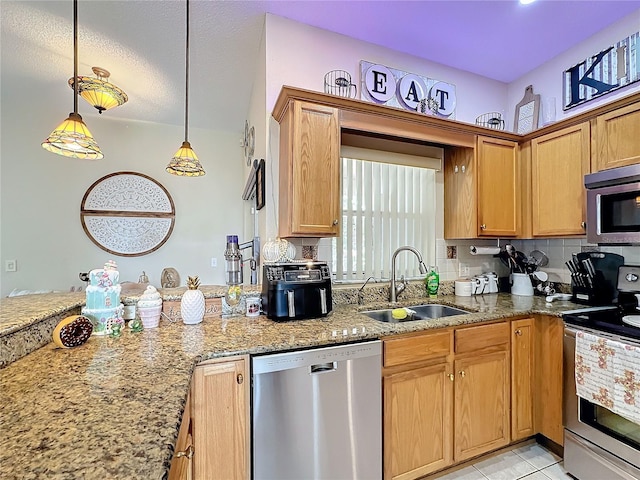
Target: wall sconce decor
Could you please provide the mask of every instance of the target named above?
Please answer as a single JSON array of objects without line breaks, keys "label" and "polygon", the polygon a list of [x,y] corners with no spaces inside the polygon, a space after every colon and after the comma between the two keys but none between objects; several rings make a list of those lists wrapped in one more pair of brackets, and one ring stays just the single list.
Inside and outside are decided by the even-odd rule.
[{"label": "wall sconce decor", "polygon": [[[68,157],[84,159],[101,159],[104,157],[97,143],[83,121],[81,116],[77,113],[78,107],[78,84],[73,81],[74,97],[74,109],[67,119],[60,124],[42,144],[43,148],[51,152]],[[74,54],[74,78],[77,77],[78,54],[77,39],[77,0],[73,0],[73,32]]]},{"label": "wall sconce decor", "polygon": [[96,76],[96,78],[81,76],[70,78],[68,82],[71,88],[74,88],[74,78],[78,78],[78,93],[90,104],[97,109],[100,114],[104,111],[123,104],[127,102],[128,98],[125,92],[113,84],[108,82],[108,78],[111,72],[99,67],[92,67],[92,70]]},{"label": "wall sconce decor", "polygon": [[181,176],[204,176],[205,172],[197,156],[188,141],[188,99],[189,77],[189,0],[186,0],[186,36],[185,87],[185,138],[183,143],[166,168],[166,171],[171,174]]}]

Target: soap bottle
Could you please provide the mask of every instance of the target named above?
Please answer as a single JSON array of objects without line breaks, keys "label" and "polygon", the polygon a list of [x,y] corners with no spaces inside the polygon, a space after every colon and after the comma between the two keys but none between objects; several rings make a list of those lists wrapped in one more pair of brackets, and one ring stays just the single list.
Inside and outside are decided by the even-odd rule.
[{"label": "soap bottle", "polygon": [[428,273],[425,279],[426,289],[429,297],[434,298],[437,296],[439,285],[439,278],[438,267],[435,265],[429,267]]}]

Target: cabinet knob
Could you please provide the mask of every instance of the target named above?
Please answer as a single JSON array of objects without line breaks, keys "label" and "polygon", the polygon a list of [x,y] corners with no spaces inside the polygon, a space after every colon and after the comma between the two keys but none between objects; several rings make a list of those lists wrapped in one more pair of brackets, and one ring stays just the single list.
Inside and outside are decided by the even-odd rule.
[{"label": "cabinet knob", "polygon": [[175,457],[184,457],[188,459],[192,458],[195,452],[194,447],[190,445],[183,451],[176,452]]},{"label": "cabinet knob", "polygon": [[586,229],[586,222],[582,221],[584,222],[581,222],[581,225],[582,229]]},{"label": "cabinet knob", "polygon": [[238,374],[237,377],[237,382],[238,384],[242,384],[244,380],[244,379],[242,374]]},{"label": "cabinet knob", "polygon": [[465,372],[464,370],[463,370],[459,372],[461,377],[461,378],[465,378],[466,373]]},{"label": "cabinet knob", "polygon": [[522,333],[521,329],[517,329],[516,328],[515,333],[517,336],[521,336],[522,334]]},{"label": "cabinet knob", "polygon": [[451,382],[452,380],[452,383],[455,379],[455,375],[453,373],[449,373],[451,374],[448,374],[448,376]]},{"label": "cabinet knob", "polygon": [[334,219],[333,224],[334,226],[338,225],[338,219]]},{"label": "cabinet knob", "polygon": [[480,227],[481,230],[485,230],[486,228],[486,224],[481,224]]}]

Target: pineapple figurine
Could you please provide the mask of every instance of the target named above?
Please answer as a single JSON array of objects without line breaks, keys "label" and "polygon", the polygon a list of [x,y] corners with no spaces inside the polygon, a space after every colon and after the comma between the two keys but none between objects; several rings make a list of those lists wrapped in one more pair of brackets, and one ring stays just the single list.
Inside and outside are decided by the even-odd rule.
[{"label": "pineapple figurine", "polygon": [[193,277],[189,276],[187,282],[188,290],[183,295],[181,301],[181,315],[182,319],[185,324],[195,324],[199,323],[203,320],[205,309],[205,301],[203,293],[198,288],[200,284],[199,278],[197,276]]}]

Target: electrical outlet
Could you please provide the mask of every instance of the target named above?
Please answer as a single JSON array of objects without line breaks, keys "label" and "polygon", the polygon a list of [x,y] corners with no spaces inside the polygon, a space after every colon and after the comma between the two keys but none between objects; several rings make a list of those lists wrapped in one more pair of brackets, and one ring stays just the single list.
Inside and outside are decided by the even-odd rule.
[{"label": "electrical outlet", "polygon": [[470,275],[470,269],[469,264],[465,263],[460,263],[459,266],[459,277],[463,278],[465,277],[469,277]]},{"label": "electrical outlet", "polygon": [[17,260],[6,260],[5,263],[5,271],[8,272],[17,272]]},{"label": "electrical outlet", "polygon": [[216,268],[217,266],[217,259],[216,257],[212,257],[211,260],[211,267]]}]

